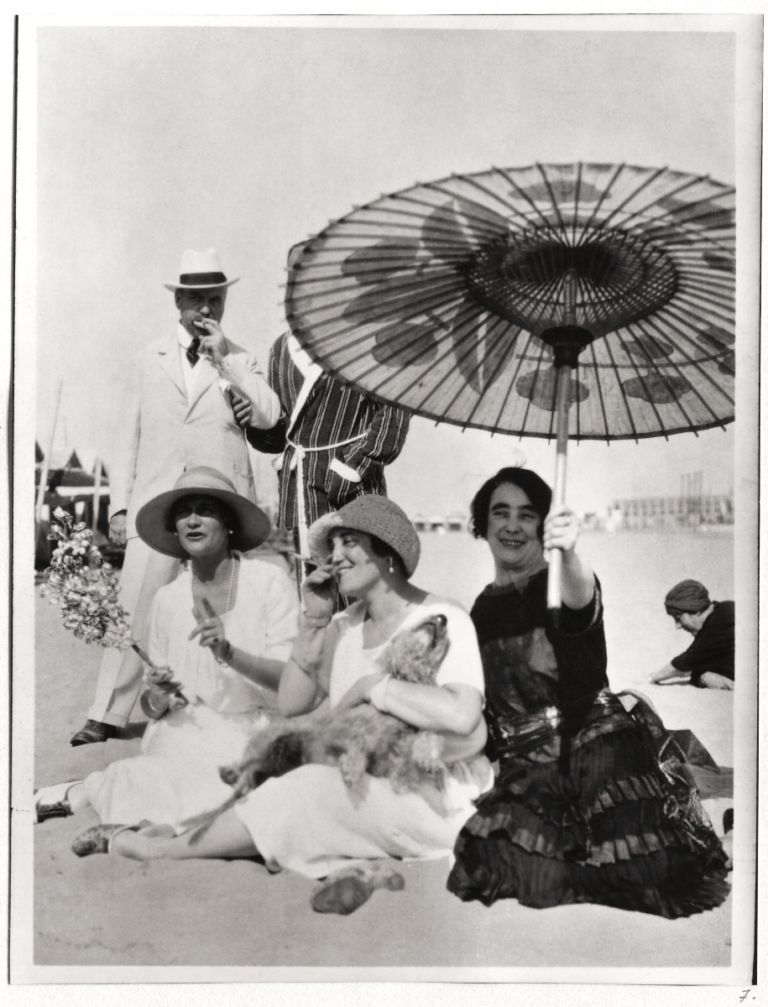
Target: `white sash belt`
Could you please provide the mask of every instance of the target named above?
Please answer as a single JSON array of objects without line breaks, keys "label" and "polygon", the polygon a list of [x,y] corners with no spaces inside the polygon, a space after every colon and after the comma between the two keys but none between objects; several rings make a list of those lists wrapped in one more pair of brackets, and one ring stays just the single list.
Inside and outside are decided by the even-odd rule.
[{"label": "white sash belt", "polygon": [[308,525],[306,509],[305,488],[304,459],[307,454],[333,450],[350,444],[365,438],[367,434],[363,433],[356,436],[327,445],[311,447],[305,447],[286,438],[288,444],[294,452],[289,464],[290,470],[296,470],[296,487],[300,551],[303,557],[309,557]]}]

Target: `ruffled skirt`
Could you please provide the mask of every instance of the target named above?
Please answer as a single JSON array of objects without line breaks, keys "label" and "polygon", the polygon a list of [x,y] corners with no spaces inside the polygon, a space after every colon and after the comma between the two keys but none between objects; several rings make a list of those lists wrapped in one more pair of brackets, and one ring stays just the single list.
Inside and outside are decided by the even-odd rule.
[{"label": "ruffled skirt", "polygon": [[607,691],[599,693],[576,734],[568,739],[567,752],[563,752],[561,716],[554,707],[501,726],[504,743],[500,772],[493,789],[477,802],[476,811],[461,830],[455,848],[455,863],[448,880],[448,889],[464,900],[479,900],[487,906],[500,898],[514,898],[524,905],[539,907],[591,902],[673,918],[719,906],[728,895],[727,859],[705,813],[683,755],[650,707],[640,700],[629,715],[617,696]]}]

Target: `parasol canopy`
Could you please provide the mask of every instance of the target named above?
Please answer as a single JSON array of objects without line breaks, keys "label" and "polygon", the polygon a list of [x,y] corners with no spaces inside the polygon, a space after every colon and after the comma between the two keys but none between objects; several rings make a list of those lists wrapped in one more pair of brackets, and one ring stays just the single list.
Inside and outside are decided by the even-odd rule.
[{"label": "parasol canopy", "polygon": [[[606,440],[657,436],[723,425],[734,418],[735,189],[707,177],[638,166],[579,163],[491,170],[418,185],[353,210],[305,244],[290,268],[285,309],[292,329],[312,358],[332,375],[364,391],[436,420],[523,436],[557,437],[553,508],[564,503],[568,438]],[[560,608],[561,552],[552,551],[547,603],[554,612]]]},{"label": "parasol canopy", "polygon": [[[558,435],[558,408],[565,411],[570,436],[576,439],[635,439],[720,426],[734,418],[734,219],[735,189],[708,178],[666,169],[590,163],[493,169],[417,185],[357,208],[307,241],[288,275],[286,315],[299,341],[326,371],[365,392],[436,420],[510,434],[550,438]],[[558,388],[558,371],[567,365],[572,374],[568,389]]]}]

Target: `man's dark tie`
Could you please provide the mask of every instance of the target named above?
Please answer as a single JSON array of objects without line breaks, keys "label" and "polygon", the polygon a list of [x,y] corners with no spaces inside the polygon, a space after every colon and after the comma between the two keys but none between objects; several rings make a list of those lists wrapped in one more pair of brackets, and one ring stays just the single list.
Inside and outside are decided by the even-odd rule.
[{"label": "man's dark tie", "polygon": [[193,336],[192,341],[186,350],[186,356],[191,366],[194,367],[199,358],[199,350],[200,340],[198,336]]}]

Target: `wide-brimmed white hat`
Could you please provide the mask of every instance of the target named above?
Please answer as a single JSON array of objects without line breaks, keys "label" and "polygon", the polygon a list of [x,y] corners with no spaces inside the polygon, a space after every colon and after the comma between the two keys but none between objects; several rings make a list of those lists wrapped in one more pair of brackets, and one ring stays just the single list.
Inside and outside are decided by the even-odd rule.
[{"label": "wide-brimmed white hat", "polygon": [[239,278],[228,280],[223,272],[218,252],[214,247],[201,252],[193,249],[186,249],[182,254],[180,268],[179,283],[164,283],[165,288],[172,291],[180,289],[204,289],[218,287],[228,287],[238,282]]},{"label": "wide-brimmed white hat", "polygon": [[258,506],[237,492],[232,482],[219,471],[211,467],[200,466],[185,471],[178,479],[173,489],[160,494],[143,505],[136,515],[136,528],[141,539],[156,551],[182,559],[187,557],[172,528],[173,506],[181,499],[192,496],[202,496],[211,497],[225,504],[234,521],[230,543],[232,549],[246,551],[256,547],[266,540],[271,530],[269,518]]}]

